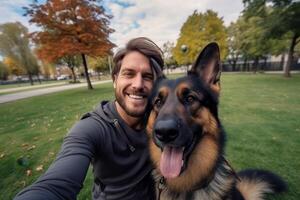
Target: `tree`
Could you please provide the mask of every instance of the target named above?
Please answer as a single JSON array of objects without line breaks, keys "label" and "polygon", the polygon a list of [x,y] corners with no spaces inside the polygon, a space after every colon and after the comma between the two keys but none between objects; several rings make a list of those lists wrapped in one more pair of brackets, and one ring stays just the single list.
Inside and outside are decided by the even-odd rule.
[{"label": "tree", "polygon": [[108,61],[109,57],[107,56],[105,57],[100,57],[94,58],[90,57],[89,59],[89,63],[92,68],[96,73],[97,71],[98,78],[100,81],[100,74],[105,71],[108,71],[109,69],[109,59]]},{"label": "tree", "polygon": [[300,2],[291,0],[243,0],[245,7],[244,14],[245,12],[246,17],[259,16],[264,18],[263,28],[266,29],[265,38],[282,38],[288,35],[290,38],[290,44],[288,52],[288,58],[286,66],[284,68],[284,74],[286,77],[290,77],[290,69],[296,45],[300,42]]},{"label": "tree", "polygon": [[39,4],[36,2],[25,8],[26,10],[26,14],[31,17],[30,22],[33,23],[42,28],[42,31],[33,32],[31,36],[33,40],[38,46],[38,56],[42,59],[51,62],[55,61],[65,56],[81,56],[89,89],[93,89],[92,85],[89,78],[87,62],[86,61],[86,55],[91,56],[104,56],[109,52],[114,45],[108,38],[110,33],[111,33],[115,30],[109,28],[109,20],[112,16],[106,15],[104,8],[100,4],[101,0],[70,0],[66,1],[60,0],[48,0],[43,4]]},{"label": "tree", "polygon": [[241,43],[242,39],[241,37],[242,33],[240,24],[241,20],[238,19],[237,22],[231,22],[231,23],[227,29],[228,39],[228,55],[227,59],[229,63],[230,63],[232,67],[232,71],[236,71],[236,64],[238,60],[242,53],[241,50]]},{"label": "tree", "polygon": [[270,39],[266,38],[263,37],[265,30],[259,25],[264,22],[263,21],[261,17],[257,16],[253,16],[253,17],[247,19],[243,16],[242,15],[239,19],[238,27],[240,28],[241,32],[241,37],[238,39],[241,39],[240,44],[241,52],[243,53],[243,57],[247,60],[248,59],[254,60],[253,67],[252,69],[255,74],[258,69],[258,65],[261,58],[265,58],[267,54],[271,52]]},{"label": "tree", "polygon": [[59,59],[58,63],[61,64],[66,64],[70,70],[71,70],[73,79],[73,83],[76,83],[77,81],[76,79],[75,68],[78,68],[80,65],[80,58],[77,56],[66,55]]},{"label": "tree", "polygon": [[16,23],[6,23],[0,25],[0,52],[2,56],[7,57],[13,60],[17,65],[21,66],[28,75],[32,86],[33,84],[32,74],[38,74],[39,70],[39,66],[38,65],[36,59],[31,50],[29,45],[28,32],[27,28],[17,21]]},{"label": "tree", "polygon": [[0,61],[0,80],[7,80],[8,74],[9,76],[9,72],[7,67],[4,63]]},{"label": "tree", "polygon": [[[201,49],[210,42],[214,41],[218,43],[220,47],[222,59],[226,57],[227,53],[227,35],[223,20],[219,17],[217,13],[211,10],[207,10],[204,14],[196,11],[191,15],[188,18],[181,28],[180,35],[178,39],[175,47],[173,50],[173,54],[176,61],[180,64],[188,64],[193,62]],[[186,45],[188,48],[186,53],[183,53],[181,49],[182,45]]]},{"label": "tree", "polygon": [[266,29],[263,28],[264,19],[260,16],[245,17],[244,15],[241,15],[236,22],[230,24],[227,30],[228,32],[228,39],[229,53],[228,60],[232,65],[234,70],[238,58],[244,58],[244,61],[250,60],[254,60],[253,71],[256,72],[258,68],[257,69],[260,58],[266,60],[269,54],[276,55],[280,54],[286,50],[286,40],[282,39],[266,38],[265,35]]},{"label": "tree", "polygon": [[41,72],[43,75],[47,80],[51,78],[52,77],[54,77],[56,73],[56,69],[54,64],[52,63],[42,62],[41,71]]},{"label": "tree", "polygon": [[178,65],[177,64],[172,53],[174,48],[175,47],[173,42],[171,42],[167,41],[167,42],[163,44],[162,51],[163,51],[165,67],[167,68],[167,74],[168,72],[169,67],[174,66]]},{"label": "tree", "polygon": [[12,59],[8,57],[5,57],[3,61],[3,62],[7,67],[11,75],[12,74],[18,76],[25,74],[25,72],[23,68],[17,63]]}]

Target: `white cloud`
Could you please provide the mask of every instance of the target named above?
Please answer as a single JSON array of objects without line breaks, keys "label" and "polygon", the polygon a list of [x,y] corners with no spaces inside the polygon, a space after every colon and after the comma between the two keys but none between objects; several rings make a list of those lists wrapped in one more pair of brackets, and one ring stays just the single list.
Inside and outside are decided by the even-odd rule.
[{"label": "white cloud", "polygon": [[[149,37],[156,42],[160,46],[167,41],[175,42],[179,35],[180,29],[187,17],[192,14],[195,9],[201,12],[205,12],[208,8],[218,12],[220,17],[223,17],[225,25],[229,25],[231,21],[235,21],[238,17],[243,8],[243,5],[241,1],[224,0],[188,0],[184,1],[180,0],[166,0],[162,1],[156,0],[148,1],[150,0],[129,0],[128,2],[134,5],[133,6],[125,7],[120,6],[119,4],[114,2],[108,3],[108,6],[111,10],[114,17],[112,20],[111,25],[116,31],[111,36],[112,41],[116,43],[118,46],[122,46],[130,39],[134,37],[143,36]],[[140,25],[136,28],[132,28],[133,23]]]},{"label": "white cloud", "polygon": [[22,8],[27,6],[33,1],[31,0],[1,0],[0,13],[0,24],[4,23],[13,22],[21,22],[24,26],[28,27],[29,30],[32,31],[38,30],[39,29],[35,26],[29,23],[29,18],[24,16],[23,17],[24,12]]},{"label": "white cloud", "polygon": [[[107,6],[114,17],[111,22],[111,27],[115,29],[115,31],[111,36],[111,40],[118,46],[123,46],[129,39],[140,36],[144,36],[148,37],[154,41],[160,46],[167,41],[175,42],[178,37],[181,27],[188,16],[192,14],[194,10],[205,12],[208,8],[218,12],[219,16],[223,17],[225,24],[227,25],[232,21],[236,20],[243,8],[242,1],[222,0],[152,0],[105,0],[105,5]],[[12,22],[19,21],[23,24],[28,27],[30,31],[34,31],[38,28],[29,24],[28,17],[21,16],[21,7],[29,5],[33,0],[1,0],[0,15],[0,23]]]}]

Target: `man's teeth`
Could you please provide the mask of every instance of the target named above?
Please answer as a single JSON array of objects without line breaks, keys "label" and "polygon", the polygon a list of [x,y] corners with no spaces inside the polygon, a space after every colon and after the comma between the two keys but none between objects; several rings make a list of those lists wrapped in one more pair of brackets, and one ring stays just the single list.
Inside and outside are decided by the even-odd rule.
[{"label": "man's teeth", "polygon": [[143,96],[134,95],[132,94],[127,95],[131,98],[136,99],[143,99]]}]

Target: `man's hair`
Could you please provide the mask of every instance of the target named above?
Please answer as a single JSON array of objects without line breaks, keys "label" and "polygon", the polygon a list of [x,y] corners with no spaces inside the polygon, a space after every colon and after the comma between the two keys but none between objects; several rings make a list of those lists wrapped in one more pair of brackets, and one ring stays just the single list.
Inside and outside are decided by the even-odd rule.
[{"label": "man's hair", "polygon": [[137,38],[132,39],[126,44],[125,48],[119,50],[115,55],[113,59],[114,65],[114,67],[111,75],[113,80],[115,80],[115,76],[119,73],[122,63],[123,58],[129,53],[133,51],[136,51],[142,54],[148,58],[151,66],[154,73],[154,77],[159,76],[162,74],[163,67],[164,63],[163,58],[163,54],[160,48],[151,40],[145,37],[139,37]]}]

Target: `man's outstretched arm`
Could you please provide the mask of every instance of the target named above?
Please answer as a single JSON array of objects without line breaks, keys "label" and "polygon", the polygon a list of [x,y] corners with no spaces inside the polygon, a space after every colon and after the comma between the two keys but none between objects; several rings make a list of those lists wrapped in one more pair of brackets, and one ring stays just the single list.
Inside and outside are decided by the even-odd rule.
[{"label": "man's outstretched arm", "polygon": [[68,136],[64,140],[61,151],[55,161],[49,168],[44,175],[43,175],[34,183],[17,194],[14,200],[32,200],[49,199],[53,200],[64,199],[76,199],[76,197],[82,187],[90,162],[95,153],[97,138],[93,138],[100,129],[93,119],[89,118],[80,121],[72,128]]}]

